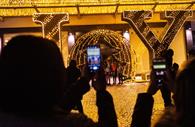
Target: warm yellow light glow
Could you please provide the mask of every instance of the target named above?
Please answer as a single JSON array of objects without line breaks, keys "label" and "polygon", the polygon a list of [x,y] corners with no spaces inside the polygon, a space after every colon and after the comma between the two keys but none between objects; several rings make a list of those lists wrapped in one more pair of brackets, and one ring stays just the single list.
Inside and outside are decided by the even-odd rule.
[{"label": "warm yellow light glow", "polygon": [[[129,44],[128,40],[127,40],[120,34],[114,31],[106,29],[96,29],[98,30],[94,30],[82,35],[82,36],[78,38],[75,44],[72,48],[70,52],[70,59],[75,59],[79,62],[77,62],[78,66],[84,66],[82,65],[86,64],[86,59],[87,55],[85,49],[86,51],[86,46],[89,45],[104,44],[108,46],[108,48],[106,52],[109,52],[108,49],[112,52],[110,56],[114,58],[117,62],[117,63],[122,65],[123,67],[122,71],[124,76],[130,77],[134,77],[136,67],[135,62],[136,58],[135,57],[135,53],[133,49]],[[113,52],[111,51],[112,49],[113,51]]]},{"label": "warm yellow light glow", "polygon": [[128,5],[124,6],[120,6],[118,9],[118,12],[121,13],[125,10],[151,10],[152,9],[154,5],[141,5],[137,6],[133,5]]},{"label": "warm yellow light glow", "polygon": [[101,14],[99,13],[108,14],[112,14],[121,13],[126,10],[146,10],[163,11],[167,10],[184,9],[195,9],[194,4],[195,2],[191,0],[138,0],[71,0],[73,1],[67,0],[1,0],[0,3],[0,15],[3,16],[30,16],[35,12],[47,13],[48,12],[67,12],[70,14]]},{"label": "warm yellow light glow", "polygon": [[72,47],[75,43],[75,36],[71,33],[69,33],[68,38],[68,43],[69,47]]},{"label": "warm yellow light glow", "polygon": [[110,6],[106,7],[108,6],[103,6],[101,7],[81,7],[80,9],[80,13],[85,14],[100,13],[114,13],[115,11],[116,6],[115,8],[115,6],[108,7]]},{"label": "warm yellow light glow", "polygon": [[123,37],[124,37],[129,41],[130,40],[130,36],[128,31],[126,31],[123,33]]}]

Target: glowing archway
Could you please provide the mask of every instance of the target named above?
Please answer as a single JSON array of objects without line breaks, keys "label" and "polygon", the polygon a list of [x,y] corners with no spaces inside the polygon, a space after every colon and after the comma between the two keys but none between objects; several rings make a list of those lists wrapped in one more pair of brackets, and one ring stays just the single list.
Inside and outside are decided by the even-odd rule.
[{"label": "glowing archway", "polygon": [[133,77],[135,73],[135,59],[135,52],[134,52],[129,44],[129,42],[120,34],[114,31],[106,29],[97,29],[99,30],[94,30],[87,33],[78,38],[75,44],[72,48],[70,52],[70,59],[74,59],[78,61],[77,62],[78,66],[82,66],[82,65],[86,64],[86,58],[87,54],[86,53],[86,49],[88,45],[102,44],[107,46],[109,49],[115,51],[111,54],[110,55],[120,64],[122,64],[123,68],[123,73],[124,75]]}]

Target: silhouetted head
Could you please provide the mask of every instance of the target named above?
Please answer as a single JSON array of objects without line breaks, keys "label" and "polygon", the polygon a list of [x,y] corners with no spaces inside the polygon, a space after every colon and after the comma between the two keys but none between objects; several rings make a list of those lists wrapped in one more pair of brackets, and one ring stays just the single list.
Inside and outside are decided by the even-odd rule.
[{"label": "silhouetted head", "polygon": [[167,50],[162,53],[162,57],[166,60],[167,67],[171,67],[172,65],[174,52],[172,49],[169,49]]},{"label": "silhouetted head", "polygon": [[76,66],[76,60],[71,60],[69,66],[77,67]]},{"label": "silhouetted head", "polygon": [[179,119],[177,120],[182,123],[181,124],[181,125],[184,124],[184,126],[191,126],[193,122],[194,124],[195,112],[195,92],[195,77],[194,79],[195,73],[195,60],[192,60],[179,74],[176,81],[176,85],[174,98],[176,107],[176,110],[178,114]]},{"label": "silhouetted head", "polygon": [[173,63],[173,70],[176,71],[179,69],[179,65],[177,63]]},{"label": "silhouetted head", "polygon": [[166,58],[173,57],[174,53],[173,49],[168,49],[164,51],[163,51],[161,55],[162,57]]},{"label": "silhouetted head", "polygon": [[174,51],[171,49],[169,49],[167,50],[165,55],[167,56],[165,57],[172,57],[174,55]]},{"label": "silhouetted head", "polygon": [[188,56],[189,54],[189,58],[195,58],[195,47],[192,47],[189,51]]},{"label": "silhouetted head", "polygon": [[11,39],[8,43],[3,49],[0,57],[1,67],[1,73],[0,96],[0,108],[5,111],[23,113],[31,113],[44,112],[50,110],[53,106],[57,104],[62,95],[62,89],[64,81],[64,65],[63,61],[62,56],[57,45],[53,41],[38,37],[27,35],[18,36]]}]

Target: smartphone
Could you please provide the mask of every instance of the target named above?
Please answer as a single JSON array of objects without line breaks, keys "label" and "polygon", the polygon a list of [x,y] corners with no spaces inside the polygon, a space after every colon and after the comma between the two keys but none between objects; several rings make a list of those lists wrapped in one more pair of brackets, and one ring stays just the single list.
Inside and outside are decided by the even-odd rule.
[{"label": "smartphone", "polygon": [[157,58],[159,59],[153,59],[153,69],[156,70],[165,70],[166,68],[166,60],[162,58]]},{"label": "smartphone", "polygon": [[98,69],[99,71],[101,58],[100,51],[100,46],[98,45],[89,45],[87,48],[87,58],[88,66],[91,72],[96,72]]},{"label": "smartphone", "polygon": [[153,59],[153,70],[155,75],[156,85],[161,86],[163,85],[163,81],[165,77],[166,64],[166,60],[162,58],[157,58],[159,59]]}]

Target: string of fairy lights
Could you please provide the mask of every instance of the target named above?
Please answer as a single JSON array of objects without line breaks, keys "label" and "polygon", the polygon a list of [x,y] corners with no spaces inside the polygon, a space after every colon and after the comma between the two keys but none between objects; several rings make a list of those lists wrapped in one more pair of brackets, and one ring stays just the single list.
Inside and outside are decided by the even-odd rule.
[{"label": "string of fairy lights", "polygon": [[192,16],[192,11],[190,10],[178,10],[174,11],[167,11],[165,17],[168,18],[166,17],[172,18],[171,20],[169,19],[164,29],[164,31],[160,36],[160,41],[152,31],[149,26],[144,20],[146,17],[150,17],[152,15],[152,11],[125,11],[123,14],[123,20],[127,21],[132,27],[138,35],[142,40],[145,43],[150,46],[151,49],[153,49],[155,57],[161,57],[162,53],[166,50],[173,40],[175,36],[181,28],[186,20],[187,18]]},{"label": "string of fairy lights", "polygon": [[[86,49],[88,45],[94,45],[99,44],[101,45],[102,43],[108,45],[110,49],[114,49],[116,52],[111,55],[117,62],[123,66],[123,67],[122,71],[124,75],[129,76],[134,76],[136,67],[135,61],[136,59],[135,53],[129,44],[129,42],[120,34],[114,31],[106,29],[97,29],[99,30],[94,30],[87,33],[78,38],[78,39],[75,44],[72,48],[70,52],[70,58],[68,59],[76,59],[78,63],[78,66],[82,66],[86,64],[86,58],[87,54],[86,53]],[[100,38],[104,38],[104,41],[100,40]]]},{"label": "string of fairy lights", "polygon": [[140,0],[88,0],[71,0],[73,1],[67,0],[1,0],[0,3],[0,15],[3,16],[30,16],[34,13],[37,12],[45,13],[52,12],[67,12],[72,15],[83,14],[102,14],[100,13],[108,14],[112,14],[121,13],[126,10],[151,10],[159,12],[167,10],[183,10],[191,8],[189,9],[195,10],[194,1],[192,0]]},{"label": "string of fairy lights", "polygon": [[[86,64],[86,47],[89,45],[94,45],[99,43],[103,43],[107,45],[112,49],[116,50],[118,52],[113,53],[112,56],[119,64],[123,64],[123,74],[129,76],[133,76],[136,67],[135,60],[136,60],[135,53],[124,37],[120,34],[116,32],[110,30],[104,29],[97,29],[99,30],[94,30],[83,35],[78,39],[73,47],[70,52],[70,59],[77,59],[79,67]],[[163,40],[159,40],[154,34],[149,27],[146,22],[144,22],[145,17],[150,17],[152,13],[149,11],[134,11],[124,12],[124,18],[128,19],[129,22],[141,37],[145,37],[145,43],[151,46],[156,56],[160,56],[163,51],[166,50],[185,21],[187,17],[192,16],[192,11],[188,10],[182,11],[168,11],[165,16],[174,17],[174,19],[169,21],[165,27],[166,28],[164,31],[163,37],[159,37]],[[36,22],[41,23],[44,35],[46,38],[55,40],[60,48],[62,48],[61,36],[60,23],[69,21],[69,17],[68,13],[35,13],[33,16],[33,21]],[[100,40],[102,37],[104,41]],[[139,15],[139,18],[136,16]]]},{"label": "string of fairy lights", "polygon": [[44,35],[43,36],[49,39],[51,39],[55,40],[60,48],[62,48],[61,45],[61,27],[62,23],[68,22],[69,21],[69,17],[68,13],[36,13],[34,14],[33,15],[33,21],[37,23],[40,23],[42,26],[42,30]]}]

